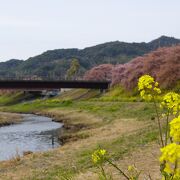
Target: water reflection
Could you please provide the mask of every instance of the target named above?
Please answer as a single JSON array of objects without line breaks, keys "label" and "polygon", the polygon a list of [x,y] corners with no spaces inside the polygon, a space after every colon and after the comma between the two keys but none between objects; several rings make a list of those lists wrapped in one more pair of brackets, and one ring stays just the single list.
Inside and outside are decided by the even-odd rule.
[{"label": "water reflection", "polygon": [[63,124],[59,123],[53,122],[51,118],[40,116],[33,115],[29,114],[25,114],[24,116],[23,114],[24,120],[22,123],[14,125],[2,127],[0,129],[0,160],[6,160],[12,158],[17,152],[17,150],[20,155],[22,155],[24,151],[43,151],[47,150],[51,148],[57,147],[61,144],[60,143],[58,139],[58,134],[62,125]]}]

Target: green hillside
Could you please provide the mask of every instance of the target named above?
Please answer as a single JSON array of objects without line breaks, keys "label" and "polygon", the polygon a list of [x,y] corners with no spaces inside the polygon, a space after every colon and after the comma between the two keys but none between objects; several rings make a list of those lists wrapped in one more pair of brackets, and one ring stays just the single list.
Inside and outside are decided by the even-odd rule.
[{"label": "green hillside", "polygon": [[14,77],[18,78],[19,77],[28,78],[33,76],[47,79],[50,78],[63,79],[65,78],[67,69],[69,69],[71,62],[73,58],[77,58],[80,64],[80,69],[78,74],[79,76],[83,75],[85,71],[89,70],[91,68],[100,64],[109,63],[114,64],[125,63],[131,60],[132,58],[143,55],[147,53],[160,47],[165,47],[180,44],[180,40],[171,37],[161,36],[161,37],[148,43],[143,42],[141,43],[129,43],[116,41],[114,42],[110,42],[98,45],[80,50],[81,49],[62,49],[50,50],[45,52],[40,55],[33,57],[31,57],[25,61],[21,60],[14,59],[4,62],[0,63],[0,75],[1,79],[5,78]]}]

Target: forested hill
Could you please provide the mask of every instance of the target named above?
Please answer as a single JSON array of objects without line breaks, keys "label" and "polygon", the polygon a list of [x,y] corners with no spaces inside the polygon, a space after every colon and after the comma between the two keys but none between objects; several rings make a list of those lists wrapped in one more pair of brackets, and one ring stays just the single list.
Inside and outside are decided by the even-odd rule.
[{"label": "forested hill", "polygon": [[125,63],[131,60],[132,58],[143,55],[147,53],[160,47],[165,47],[180,44],[180,39],[176,39],[171,37],[161,36],[161,37],[152,41],[148,43],[143,42],[141,43],[129,43],[116,41],[114,42],[110,42],[83,49],[82,50],[78,49],[62,49],[50,50],[45,52],[40,55],[30,58],[24,61],[15,59],[0,63],[0,78],[15,77],[25,77],[25,78],[33,76],[38,77],[52,77],[64,79],[66,73],[70,66],[72,59],[75,58],[79,61],[80,65],[80,69],[79,74],[83,74],[87,70],[91,68],[100,64],[110,63],[113,64]]}]

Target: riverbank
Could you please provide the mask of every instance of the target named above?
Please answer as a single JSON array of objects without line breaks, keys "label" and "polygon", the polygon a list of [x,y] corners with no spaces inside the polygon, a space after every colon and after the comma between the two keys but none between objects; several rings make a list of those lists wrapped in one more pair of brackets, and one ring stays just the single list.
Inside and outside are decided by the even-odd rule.
[{"label": "riverbank", "polygon": [[[138,158],[133,156],[137,152],[141,158],[147,150],[153,148],[156,153],[158,152],[158,145],[153,146],[152,143],[157,141],[158,134],[154,118],[152,104],[141,102],[135,102],[103,101],[95,99],[78,99],[76,95],[76,100],[72,99],[63,99],[62,97],[45,100],[39,100],[27,103],[22,103],[11,106],[7,106],[1,107],[2,110],[12,112],[34,113],[49,116],[56,120],[56,121],[63,122],[66,130],[63,132],[62,139],[65,143],[62,147],[42,153],[34,153],[23,157],[18,160],[12,160],[0,163],[0,176],[2,180],[10,179],[14,180],[25,179],[32,180],[36,179],[38,180],[75,179],[80,180],[85,178],[90,180],[98,179],[98,172],[91,162],[91,155],[93,151],[99,147],[99,146],[108,150],[110,156],[121,167],[125,170],[128,169],[126,165],[132,164],[130,157]],[[148,168],[153,166],[158,167],[158,161],[155,156],[153,159],[149,154],[145,162],[139,160],[138,164],[138,168],[142,169],[147,173]],[[157,171],[153,172],[152,177],[156,178],[158,173],[158,168]],[[109,167],[106,168],[113,174],[116,172]]]},{"label": "riverbank", "polygon": [[23,120],[23,118],[20,114],[16,113],[2,112],[0,112],[0,127],[9,125],[19,123]]}]

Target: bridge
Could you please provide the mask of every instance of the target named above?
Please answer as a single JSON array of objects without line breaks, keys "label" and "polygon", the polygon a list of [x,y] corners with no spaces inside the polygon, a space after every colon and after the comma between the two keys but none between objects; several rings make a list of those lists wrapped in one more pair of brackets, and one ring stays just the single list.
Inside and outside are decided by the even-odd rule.
[{"label": "bridge", "polygon": [[0,89],[4,89],[19,90],[25,90],[29,91],[33,90],[37,91],[46,90],[51,90],[65,88],[73,89],[74,88],[93,89],[97,89],[104,90],[108,89],[110,84],[110,81],[93,81],[75,80],[0,80]]}]

